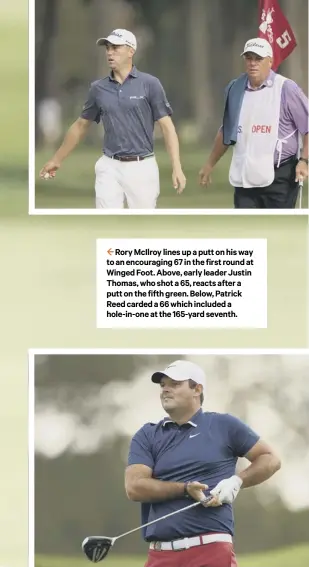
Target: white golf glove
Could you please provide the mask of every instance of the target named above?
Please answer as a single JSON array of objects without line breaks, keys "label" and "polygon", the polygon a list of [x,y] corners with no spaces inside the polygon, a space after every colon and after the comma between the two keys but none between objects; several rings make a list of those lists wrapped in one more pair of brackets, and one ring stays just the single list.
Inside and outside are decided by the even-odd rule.
[{"label": "white golf glove", "polygon": [[236,497],[243,483],[240,477],[234,475],[231,477],[223,480],[218,483],[214,489],[210,491],[210,494],[218,499],[221,504],[225,503],[232,504]]}]

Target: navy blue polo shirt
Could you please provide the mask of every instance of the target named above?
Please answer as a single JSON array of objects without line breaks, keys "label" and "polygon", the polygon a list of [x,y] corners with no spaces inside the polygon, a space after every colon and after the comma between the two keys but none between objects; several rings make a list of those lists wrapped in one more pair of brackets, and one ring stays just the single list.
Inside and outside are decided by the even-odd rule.
[{"label": "navy blue polo shirt", "polygon": [[[157,424],[147,423],[135,434],[131,442],[128,459],[128,465],[141,464],[148,466],[153,470],[153,478],[164,481],[180,482],[197,481],[207,484],[211,491],[218,482],[235,474],[235,468],[238,458],[243,456],[259,441],[259,436],[239,419],[229,414],[223,414],[199,410],[188,423],[179,426],[167,418]],[[144,541],[169,541],[174,539],[212,532],[222,532],[234,535],[234,520],[232,506],[224,503],[221,507],[207,507],[199,506],[154,524],[143,530]],[[153,503],[141,503],[142,525],[191,503],[191,499],[183,497],[176,499]]]},{"label": "navy blue polo shirt", "polygon": [[103,152],[110,157],[116,155],[126,155],[143,156],[153,153],[153,134],[155,121],[172,114],[172,110],[160,81],[152,75],[138,71],[134,66],[128,76],[122,84],[118,83],[111,75],[92,83],[81,116],[82,118],[100,123],[102,121],[104,132]]}]

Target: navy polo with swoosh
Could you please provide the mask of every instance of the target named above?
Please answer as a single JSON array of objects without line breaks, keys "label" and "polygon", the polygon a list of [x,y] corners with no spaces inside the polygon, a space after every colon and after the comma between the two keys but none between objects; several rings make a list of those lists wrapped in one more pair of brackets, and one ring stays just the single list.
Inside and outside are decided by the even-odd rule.
[{"label": "navy polo with swoosh", "polygon": [[[152,468],[153,478],[164,481],[178,482],[197,481],[208,485],[210,490],[214,488],[218,482],[234,475],[238,457],[243,457],[259,441],[259,436],[249,427],[239,419],[231,415],[199,410],[188,422],[180,426],[167,417],[156,424],[147,422],[135,435],[131,441],[127,465],[142,464]],[[218,532],[234,535],[234,520],[232,506],[224,503],[221,507],[207,507],[199,506],[154,524],[143,530],[144,541],[165,541],[207,533]],[[141,504],[142,524],[146,523],[188,505],[192,501],[185,497],[159,502]]]}]

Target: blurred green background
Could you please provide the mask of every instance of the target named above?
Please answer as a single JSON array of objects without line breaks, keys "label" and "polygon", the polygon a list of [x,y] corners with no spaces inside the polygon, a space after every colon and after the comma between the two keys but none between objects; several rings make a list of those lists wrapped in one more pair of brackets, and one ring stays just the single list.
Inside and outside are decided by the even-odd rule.
[{"label": "blurred green background", "polygon": [[1,0],[0,5],[0,64],[1,72],[0,115],[1,131],[0,138],[1,142],[0,163],[0,217],[25,214],[28,209],[28,86],[28,58],[26,21],[27,15],[27,3],[22,0],[15,0],[8,2]]}]

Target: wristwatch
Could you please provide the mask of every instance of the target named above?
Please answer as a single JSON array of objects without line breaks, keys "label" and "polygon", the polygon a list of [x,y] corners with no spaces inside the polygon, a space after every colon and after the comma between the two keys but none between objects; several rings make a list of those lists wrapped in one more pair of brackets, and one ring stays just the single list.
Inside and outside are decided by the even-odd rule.
[{"label": "wristwatch", "polygon": [[186,498],[190,498],[190,496],[187,490],[187,485],[188,485],[190,481],[189,482],[185,482],[184,485],[184,495]]},{"label": "wristwatch", "polygon": [[304,161],[308,166],[308,159],[303,157],[301,157],[300,156],[299,161]]}]

